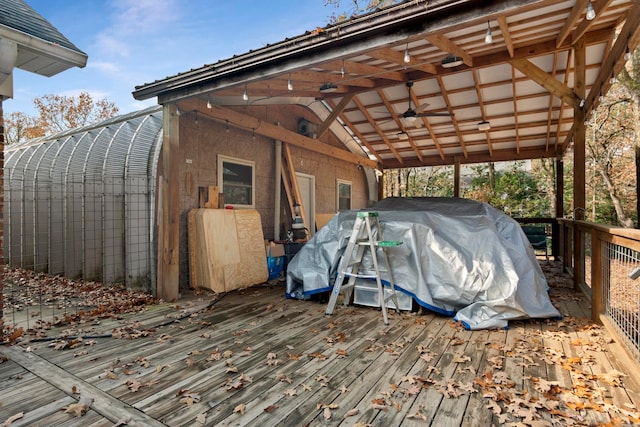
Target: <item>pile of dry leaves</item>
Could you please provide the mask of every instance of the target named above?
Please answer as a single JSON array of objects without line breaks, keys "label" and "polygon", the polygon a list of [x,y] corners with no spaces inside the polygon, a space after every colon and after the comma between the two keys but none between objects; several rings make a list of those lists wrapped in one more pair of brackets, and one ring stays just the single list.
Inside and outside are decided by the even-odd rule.
[{"label": "pile of dry leaves", "polygon": [[46,331],[62,326],[70,326],[108,318],[119,318],[122,314],[145,310],[147,305],[159,303],[150,293],[128,290],[119,285],[106,285],[93,281],[71,280],[61,276],[36,272],[29,270],[5,268],[3,288],[4,303],[3,316],[3,342],[13,343],[21,337],[27,335],[38,338],[46,337]]}]

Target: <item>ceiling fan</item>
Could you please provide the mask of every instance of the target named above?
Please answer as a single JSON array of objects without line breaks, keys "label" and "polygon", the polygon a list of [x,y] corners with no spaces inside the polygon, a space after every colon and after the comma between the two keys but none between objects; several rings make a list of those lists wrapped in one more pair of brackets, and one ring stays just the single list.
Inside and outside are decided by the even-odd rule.
[{"label": "ceiling fan", "polygon": [[406,85],[408,89],[408,108],[404,113],[397,115],[406,121],[406,122],[411,123],[415,122],[416,118],[421,117],[449,117],[453,114],[449,113],[437,113],[433,112],[423,111],[423,110],[430,105],[427,103],[416,106],[416,109],[412,108],[412,102],[411,89],[413,85],[413,81],[407,81]]}]

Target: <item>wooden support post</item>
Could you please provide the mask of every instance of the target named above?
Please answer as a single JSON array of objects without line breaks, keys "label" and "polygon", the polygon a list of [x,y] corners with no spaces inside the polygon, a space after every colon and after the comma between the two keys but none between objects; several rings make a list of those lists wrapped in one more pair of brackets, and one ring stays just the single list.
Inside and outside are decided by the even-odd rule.
[{"label": "wooden support post", "polygon": [[[560,154],[555,161],[555,183],[556,187],[555,216],[556,218],[560,218],[564,217],[564,171],[562,155]],[[558,256],[563,255],[561,253],[560,226],[556,221],[552,226],[552,256],[557,260]]]},{"label": "wooden support post", "polygon": [[306,228],[305,229],[305,233],[306,239],[309,239],[310,235],[308,227],[310,226],[304,207],[302,204],[302,199],[300,190],[295,173],[295,169],[289,146],[286,142],[283,144],[285,160],[283,164],[286,170],[286,175],[283,179],[288,179],[290,183],[290,190],[292,194],[287,193],[289,200],[291,211],[293,216],[293,206],[297,203],[300,207],[300,215]]},{"label": "wooden support post", "polygon": [[179,118],[175,104],[168,104],[163,107],[163,134],[162,155],[163,174],[160,178],[160,192],[158,218],[159,229],[158,248],[158,268],[157,297],[161,298],[166,301],[176,301],[178,297],[179,285],[179,228],[180,218],[179,185],[180,180],[179,171],[181,163],[177,161],[180,155],[179,134]]},{"label": "wooden support post", "polygon": [[[585,218],[585,171],[586,167],[585,162],[586,151],[585,146],[586,128],[585,123],[585,110],[579,105],[574,105],[574,112],[574,201],[573,208],[574,219],[582,222]],[[580,99],[585,99],[586,85],[586,45],[585,38],[582,37],[576,41],[574,46],[575,56],[575,71],[574,75],[575,87],[575,92]],[[574,227],[574,286],[577,290],[579,285],[584,283],[585,274],[584,251],[584,237],[578,227]]]},{"label": "wooden support post", "polygon": [[454,197],[460,197],[460,183],[461,179],[460,170],[461,166],[459,157],[455,157],[454,172]]}]

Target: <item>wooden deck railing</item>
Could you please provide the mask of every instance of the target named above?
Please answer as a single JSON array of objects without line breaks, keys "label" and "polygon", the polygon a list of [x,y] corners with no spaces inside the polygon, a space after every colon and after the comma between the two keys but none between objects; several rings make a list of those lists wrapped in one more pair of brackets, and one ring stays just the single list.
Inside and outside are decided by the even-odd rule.
[{"label": "wooden deck railing", "polygon": [[602,323],[620,338],[635,360],[640,362],[640,230],[609,226],[582,221],[558,219],[558,247],[557,258],[562,261],[564,269],[573,276],[575,287],[583,290],[591,298],[592,316],[593,321]]}]

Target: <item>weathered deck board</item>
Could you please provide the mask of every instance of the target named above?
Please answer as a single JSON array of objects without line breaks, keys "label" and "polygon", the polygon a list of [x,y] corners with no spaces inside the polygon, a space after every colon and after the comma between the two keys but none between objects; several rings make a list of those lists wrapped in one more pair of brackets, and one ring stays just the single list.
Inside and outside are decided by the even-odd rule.
[{"label": "weathered deck board", "polygon": [[[148,328],[152,335],[133,339],[96,338],[94,344],[61,351],[49,346],[49,341],[30,343],[34,358],[41,358],[39,370],[31,366],[30,353],[13,354],[22,347],[0,348],[0,352],[14,359],[0,364],[0,423],[21,410],[25,417],[11,425],[111,426],[129,411],[136,415],[127,425],[149,425],[148,420],[170,426],[223,425],[268,427],[280,425],[349,426],[359,423],[375,426],[494,425],[523,421],[527,411],[533,419],[559,424],[564,414],[583,423],[610,422],[613,416],[628,421],[640,403],[640,389],[634,376],[623,377],[615,387],[605,375],[615,369],[632,376],[633,367],[618,355],[605,330],[584,319],[590,312],[586,299],[566,288],[551,294],[564,319],[514,321],[508,330],[466,331],[450,319],[431,313],[390,313],[391,326],[384,326],[379,309],[339,306],[331,317],[324,316],[324,305],[311,301],[285,300],[283,286],[263,286],[229,293],[211,305],[206,298],[180,305],[163,304],[120,319],[105,319],[94,325],[84,325],[81,332],[105,336],[117,328]],[[72,385],[84,390],[94,390],[98,398],[94,408],[79,419],[61,410],[80,397],[70,392]],[[550,403],[559,407],[556,414],[537,406]],[[104,410],[108,401],[125,410],[118,412]],[[144,385],[136,392],[126,383],[131,379]],[[351,410],[358,410],[353,416],[343,418]],[[545,383],[557,388],[545,391]],[[105,375],[110,369],[117,378]]]}]

